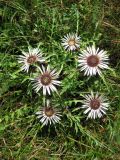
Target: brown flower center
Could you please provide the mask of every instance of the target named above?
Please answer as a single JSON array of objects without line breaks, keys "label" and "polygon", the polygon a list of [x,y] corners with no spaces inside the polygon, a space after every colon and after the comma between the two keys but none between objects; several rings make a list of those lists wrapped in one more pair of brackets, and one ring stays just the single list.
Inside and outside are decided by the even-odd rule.
[{"label": "brown flower center", "polygon": [[75,43],[75,37],[74,39],[70,39],[68,42],[69,46],[71,46],[75,45],[76,41]]},{"label": "brown flower center", "polygon": [[54,116],[52,115],[55,113],[52,107],[46,107],[45,110],[45,115],[48,117]]},{"label": "brown flower center", "polygon": [[88,57],[87,60],[87,64],[91,67],[95,67],[99,64],[99,60],[98,56],[94,55],[92,55]]},{"label": "brown flower center", "polygon": [[52,79],[50,74],[46,72],[47,73],[45,73],[40,77],[41,81],[42,84],[47,86],[48,85],[50,84]]},{"label": "brown flower center", "polygon": [[100,100],[98,99],[93,99],[90,101],[90,105],[91,109],[97,110],[100,106]]},{"label": "brown flower center", "polygon": [[36,56],[32,56],[34,55],[30,56],[29,56],[27,60],[27,62],[31,64],[35,63],[37,59]]}]

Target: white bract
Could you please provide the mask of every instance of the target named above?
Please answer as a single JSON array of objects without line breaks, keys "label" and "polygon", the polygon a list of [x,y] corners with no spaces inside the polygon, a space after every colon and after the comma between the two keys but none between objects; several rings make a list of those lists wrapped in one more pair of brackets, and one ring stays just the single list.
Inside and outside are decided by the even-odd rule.
[{"label": "white bract", "polygon": [[98,117],[100,118],[103,114],[106,114],[106,110],[107,110],[109,106],[108,99],[103,96],[104,95],[99,95],[98,92],[95,96],[92,91],[91,94],[87,95],[84,96],[85,100],[83,100],[83,104],[81,108],[84,108],[85,109],[84,114],[88,114],[88,118],[92,118],[94,119]]},{"label": "white bract", "polygon": [[28,47],[28,52],[26,52],[22,51],[22,54],[24,55],[19,55],[18,59],[18,63],[22,64],[21,65],[21,70],[28,72],[29,70],[30,65],[32,65],[36,63],[37,62],[43,63],[45,60],[42,56],[42,53],[41,53],[39,48],[34,48]]},{"label": "white bract", "polygon": [[41,111],[36,112],[37,118],[39,118],[41,123],[44,125],[46,125],[51,124],[49,125],[53,124],[58,123],[61,119],[60,120],[61,114],[54,106],[54,108],[50,106],[49,101],[48,100],[46,106],[45,106],[41,109],[39,110]]},{"label": "white bract", "polygon": [[41,72],[39,76],[31,80],[34,82],[33,87],[37,93],[42,87],[43,89],[43,95],[46,95],[47,92],[50,96],[51,92],[52,92],[56,91],[57,93],[56,85],[57,86],[59,86],[61,82],[58,80],[56,80],[58,77],[59,76],[55,69],[54,70],[50,70],[50,69],[49,65],[46,69],[42,66],[42,68],[39,68],[40,72]]},{"label": "white bract", "polygon": [[91,46],[93,47],[87,47],[87,49],[82,51],[80,55],[79,54],[79,58],[78,62],[79,62],[78,66],[82,67],[79,69],[82,71],[84,71],[84,75],[90,76],[95,75],[98,73],[100,76],[101,72],[101,69],[106,69],[110,68],[108,66],[108,61],[109,59],[107,53],[106,55],[106,51],[102,50],[99,50],[99,48],[96,49],[95,46]]},{"label": "white bract", "polygon": [[65,50],[72,51],[73,51],[79,48],[80,46],[80,36],[76,36],[78,35],[73,33],[71,35],[70,33],[65,36],[64,37],[63,39],[62,37],[62,43],[61,43]]}]

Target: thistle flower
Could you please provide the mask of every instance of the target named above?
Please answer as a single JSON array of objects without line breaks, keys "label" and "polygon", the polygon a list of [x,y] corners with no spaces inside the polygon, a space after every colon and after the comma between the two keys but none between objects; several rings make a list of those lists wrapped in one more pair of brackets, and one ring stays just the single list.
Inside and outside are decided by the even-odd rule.
[{"label": "thistle flower", "polygon": [[28,47],[28,52],[26,52],[22,51],[22,54],[24,55],[19,55],[18,60],[18,64],[19,62],[22,66],[21,65],[21,70],[28,72],[29,70],[30,65],[32,65],[36,63],[36,62],[40,62],[41,63],[45,61],[46,60],[42,57],[42,53],[41,53],[39,48],[34,48]]},{"label": "thistle flower", "polygon": [[72,51],[76,50],[77,48],[78,50],[80,43],[79,45],[80,41],[80,36],[76,36],[78,35],[73,33],[71,35],[70,33],[65,36],[64,37],[63,39],[62,37],[62,46],[63,46],[65,50]]},{"label": "thistle flower", "polygon": [[108,66],[108,61],[109,59],[107,53],[106,55],[106,51],[102,50],[100,51],[98,47],[97,49],[93,46],[91,47],[87,47],[87,49],[82,51],[82,54],[79,55],[79,61],[78,59],[79,65],[77,65],[81,67],[81,69],[79,70],[84,71],[84,75],[90,76],[95,75],[98,73],[100,76],[101,72],[101,69],[106,69],[110,68]]},{"label": "thistle flower", "polygon": [[86,110],[85,109],[84,114],[88,114],[88,118],[94,119],[98,117],[100,118],[103,114],[106,114],[106,110],[107,110],[109,106],[108,99],[103,96],[104,95],[99,95],[98,92],[95,96],[92,91],[91,94],[87,95],[84,96],[85,100],[84,99],[83,104],[81,108],[85,108]]},{"label": "thistle flower", "polygon": [[46,125],[50,124],[50,126],[53,122],[53,124],[58,123],[61,119],[60,118],[61,114],[54,106],[54,108],[51,106],[50,105],[49,100],[47,100],[46,106],[43,107],[40,111],[36,112],[37,118],[39,118],[41,123],[44,125]]},{"label": "thistle flower", "polygon": [[32,79],[32,80],[34,83],[33,87],[37,93],[42,87],[43,89],[43,95],[46,95],[47,92],[50,96],[51,92],[56,91],[57,93],[57,90],[55,86],[55,85],[59,86],[61,82],[55,79],[59,78],[58,77],[58,74],[54,68],[54,70],[50,70],[50,69],[49,65],[46,69],[42,66],[42,70],[40,67],[39,69],[41,73],[37,78]]}]

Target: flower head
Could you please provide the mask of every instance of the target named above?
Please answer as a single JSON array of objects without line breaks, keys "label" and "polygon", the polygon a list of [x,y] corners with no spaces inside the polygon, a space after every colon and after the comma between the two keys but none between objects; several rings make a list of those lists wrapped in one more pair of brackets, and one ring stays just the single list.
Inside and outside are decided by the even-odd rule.
[{"label": "flower head", "polygon": [[106,110],[108,109],[109,103],[107,102],[108,100],[103,96],[98,94],[98,92],[95,96],[92,91],[90,95],[85,95],[84,98],[85,96],[85,101],[84,99],[83,104],[81,108],[85,108],[86,110],[85,109],[84,114],[87,114],[88,112],[88,118],[92,118],[94,119],[98,117],[100,118],[103,114],[106,114]]},{"label": "flower head", "polygon": [[87,47],[87,49],[82,51],[82,54],[79,55],[79,61],[78,59],[79,65],[82,68],[79,70],[83,71],[84,69],[84,75],[90,76],[95,75],[98,73],[100,76],[101,72],[101,69],[106,69],[110,68],[108,66],[108,61],[109,59],[106,53],[106,51],[102,50],[100,52],[98,47],[97,49],[93,46],[91,47]]},{"label": "flower head", "polygon": [[52,105],[51,107],[49,101],[47,100],[46,106],[43,107],[40,111],[36,112],[37,118],[39,118],[41,123],[44,125],[50,124],[51,126],[52,122],[54,124],[59,122],[60,120],[61,113],[54,107],[53,109]]},{"label": "flower head", "polygon": [[31,80],[36,83],[34,83],[33,87],[36,91],[37,93],[42,87],[43,89],[43,95],[46,95],[47,92],[50,96],[52,90],[52,92],[55,91],[57,92],[57,90],[55,86],[55,85],[59,86],[60,85],[60,81],[56,80],[58,78],[58,74],[54,68],[54,70],[50,70],[50,69],[49,65],[46,69],[42,66],[42,70],[40,67],[39,69],[41,73],[37,78]]},{"label": "flower head", "polygon": [[18,58],[18,63],[22,64],[21,69],[22,70],[26,71],[27,73],[29,70],[30,65],[32,65],[36,63],[37,62],[41,62],[41,63],[45,61],[46,60],[42,57],[42,53],[41,53],[39,48],[34,48],[28,47],[28,52],[26,52],[22,51],[22,54],[24,55],[20,55]]},{"label": "flower head", "polygon": [[63,39],[62,37],[62,44],[65,50],[72,51],[78,49],[80,44],[79,45],[80,41],[80,36],[76,36],[78,35],[73,33],[71,35],[70,33],[65,36],[64,37]]}]

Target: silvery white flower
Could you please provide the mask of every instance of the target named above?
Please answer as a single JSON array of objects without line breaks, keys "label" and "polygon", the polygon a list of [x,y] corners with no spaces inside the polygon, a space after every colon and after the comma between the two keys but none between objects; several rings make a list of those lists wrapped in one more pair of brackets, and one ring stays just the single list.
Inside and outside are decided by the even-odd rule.
[{"label": "silvery white flower", "polygon": [[39,110],[41,111],[36,112],[37,118],[39,118],[41,123],[44,125],[46,125],[50,124],[50,126],[53,122],[53,124],[58,123],[61,119],[60,120],[61,112],[59,112],[57,108],[54,107],[54,108],[51,106],[50,105],[48,99],[47,102],[45,106],[41,109]]},{"label": "silvery white flower", "polygon": [[81,108],[84,108],[85,109],[84,114],[88,114],[88,118],[92,118],[94,119],[98,117],[100,118],[103,114],[106,114],[106,110],[107,110],[109,106],[108,99],[103,96],[104,95],[99,95],[97,92],[96,96],[92,91],[91,94],[87,95],[84,96],[85,100],[83,100],[83,104]]},{"label": "silvery white flower", "polygon": [[79,48],[80,44],[80,36],[76,36],[78,35],[73,33],[71,35],[70,33],[65,36],[64,37],[63,39],[62,37],[62,43],[61,43],[65,50],[72,51],[73,51]]},{"label": "silvery white flower", "polygon": [[57,93],[56,85],[59,86],[61,82],[59,80],[55,80],[57,79],[59,75],[56,71],[54,68],[54,70],[50,70],[50,68],[48,65],[46,69],[42,66],[42,68],[39,68],[40,72],[41,72],[39,76],[31,80],[34,82],[33,87],[37,93],[42,87],[43,89],[43,95],[46,95],[47,92],[50,96],[51,92],[56,91]]},{"label": "silvery white flower", "polygon": [[18,63],[22,64],[21,65],[21,70],[28,72],[29,70],[30,65],[32,65],[36,63],[37,62],[41,62],[41,63],[45,61],[46,60],[42,57],[42,53],[41,53],[39,48],[31,48],[29,45],[28,50],[28,52],[26,52],[22,51],[22,54],[24,55],[19,55],[18,59]]},{"label": "silvery white flower", "polygon": [[99,48],[96,49],[95,46],[91,46],[93,47],[87,47],[87,49],[82,51],[82,54],[79,55],[79,61],[78,59],[79,65],[77,65],[81,67],[80,70],[83,71],[84,71],[84,75],[90,76],[95,75],[98,73],[100,76],[101,72],[101,69],[106,69],[110,68],[108,66],[108,61],[109,59],[107,53],[106,55],[106,51],[102,50],[99,50]]}]

